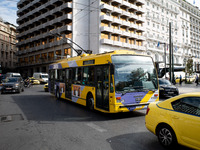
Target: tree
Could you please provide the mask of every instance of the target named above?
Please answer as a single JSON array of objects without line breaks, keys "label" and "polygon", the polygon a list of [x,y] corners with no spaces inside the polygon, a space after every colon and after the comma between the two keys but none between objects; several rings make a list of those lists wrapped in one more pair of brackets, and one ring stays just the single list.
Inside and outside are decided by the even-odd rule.
[{"label": "tree", "polygon": [[193,60],[194,59],[190,58],[187,60],[186,67],[186,74],[187,72],[190,76],[193,72]]},{"label": "tree", "polygon": [[[191,58],[189,58],[186,63],[186,74],[188,74],[190,76],[193,72],[193,59]],[[187,83],[191,83],[190,79],[188,82],[187,77],[186,75],[185,82]]]}]

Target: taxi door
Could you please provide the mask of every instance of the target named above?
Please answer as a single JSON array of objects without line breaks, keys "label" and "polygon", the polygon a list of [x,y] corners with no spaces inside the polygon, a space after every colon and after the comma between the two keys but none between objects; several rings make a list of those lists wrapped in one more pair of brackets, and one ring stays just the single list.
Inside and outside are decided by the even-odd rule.
[{"label": "taxi door", "polygon": [[200,147],[200,98],[194,97],[186,97],[173,102],[172,101],[172,106],[175,111],[171,111],[170,114],[172,121],[172,122],[175,126],[175,130],[183,142],[188,145],[188,144],[196,147]]}]

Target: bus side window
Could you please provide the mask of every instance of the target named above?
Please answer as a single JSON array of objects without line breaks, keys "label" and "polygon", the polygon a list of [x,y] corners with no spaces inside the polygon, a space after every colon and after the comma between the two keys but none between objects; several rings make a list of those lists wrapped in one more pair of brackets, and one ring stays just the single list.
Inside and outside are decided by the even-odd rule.
[{"label": "bus side window", "polygon": [[63,81],[62,74],[62,70],[57,71],[59,72],[59,81]]},{"label": "bus side window", "polygon": [[88,79],[89,85],[92,85],[93,87],[95,80],[94,74],[95,75],[94,71],[94,67],[89,67],[89,74]]},{"label": "bus side window", "polygon": [[82,69],[80,68],[76,68],[75,73],[75,79],[74,83],[77,84],[81,84],[82,76]]},{"label": "bus side window", "polygon": [[84,85],[88,85],[88,80],[89,72],[88,74],[89,68],[90,67],[84,67],[83,70],[83,79],[82,84]]},{"label": "bus side window", "polygon": [[62,73],[62,79],[64,83],[65,77],[65,70],[63,68]]},{"label": "bus side window", "polygon": [[72,68],[72,72],[70,73],[72,73],[71,78],[72,76],[71,80],[72,78],[72,82],[74,85],[75,81],[76,68]]}]

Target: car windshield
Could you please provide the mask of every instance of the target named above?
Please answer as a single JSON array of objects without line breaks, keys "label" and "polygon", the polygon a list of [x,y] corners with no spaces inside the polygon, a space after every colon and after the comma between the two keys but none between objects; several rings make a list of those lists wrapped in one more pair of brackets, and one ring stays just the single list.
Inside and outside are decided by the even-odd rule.
[{"label": "car windshield", "polygon": [[41,75],[41,78],[48,78],[48,75]]},{"label": "car windshield", "polygon": [[17,82],[19,80],[16,78],[9,78],[5,79],[6,84],[7,83],[12,82]]},{"label": "car windshield", "polygon": [[115,91],[118,92],[125,92],[142,91],[155,90],[158,88],[157,83],[157,76],[155,68],[151,57],[141,56],[137,56],[127,55],[125,56],[115,55],[113,56],[112,57],[112,61],[115,66],[115,71],[114,75],[115,79]]},{"label": "car windshield", "polygon": [[171,85],[171,82],[169,80],[161,79],[163,80],[159,80],[159,85]]}]

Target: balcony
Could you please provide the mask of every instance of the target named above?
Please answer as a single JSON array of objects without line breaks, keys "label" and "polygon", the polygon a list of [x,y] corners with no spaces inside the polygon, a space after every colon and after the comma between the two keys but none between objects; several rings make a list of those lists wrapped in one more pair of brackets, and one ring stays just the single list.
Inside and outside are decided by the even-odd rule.
[{"label": "balcony", "polygon": [[140,7],[138,7],[137,12],[142,13],[146,13],[146,10],[144,8]]},{"label": "balcony", "polygon": [[128,43],[122,43],[122,47],[130,48],[130,44]]},{"label": "balcony", "polygon": [[130,4],[130,8],[135,10],[139,9],[138,8],[136,5],[132,4]]},{"label": "balcony", "polygon": [[102,4],[101,6],[101,10],[106,10],[104,11],[108,10],[112,11],[113,10],[113,6],[106,4]]},{"label": "balcony", "polygon": [[133,44],[130,44],[130,48],[134,49],[138,49],[138,46]]},{"label": "balcony", "polygon": [[120,24],[122,24],[122,20],[121,20],[117,18],[113,18],[113,23]]},{"label": "balcony", "polygon": [[121,35],[128,37],[130,36],[130,32],[122,31],[122,34]]},{"label": "balcony", "polygon": [[141,26],[138,26],[138,31],[143,31],[144,32],[145,31],[145,27]]},{"label": "balcony", "polygon": [[103,20],[111,22],[113,21],[113,17],[106,15],[101,15],[100,19],[103,21]]},{"label": "balcony", "polygon": [[126,26],[129,27],[130,26],[130,22],[124,21],[122,21],[122,26]]},{"label": "balcony", "polygon": [[100,40],[101,44],[105,44],[112,45],[113,43],[113,41],[109,39],[102,39]]},{"label": "balcony", "polygon": [[130,33],[130,37],[136,39],[138,38],[138,35],[134,33]]},{"label": "balcony", "polygon": [[118,29],[113,29],[113,33],[116,34],[121,35],[122,33],[122,31]]},{"label": "balcony", "polygon": [[138,35],[137,40],[145,41],[145,37],[140,35]]},{"label": "balcony", "polygon": [[143,46],[138,46],[138,50],[145,51],[147,49]]},{"label": "balcony", "polygon": [[118,41],[113,41],[113,45],[116,46],[122,47],[122,42]]},{"label": "balcony", "polygon": [[130,24],[130,28],[138,29],[138,25],[131,23]]},{"label": "balcony", "polygon": [[117,2],[115,3],[121,4],[122,2],[122,0],[110,0],[113,2]]},{"label": "balcony", "polygon": [[136,3],[144,5],[145,4],[145,0],[137,0]]},{"label": "balcony", "polygon": [[114,7],[113,8],[112,14],[114,12],[118,14],[121,14],[122,12],[122,10],[120,8]]},{"label": "balcony", "polygon": [[126,16],[129,17],[131,15],[130,12],[124,11],[122,11],[122,16]]},{"label": "balcony", "polygon": [[145,22],[145,18],[143,17],[138,16],[137,21],[144,22]]},{"label": "balcony", "polygon": [[109,31],[109,33],[114,31],[113,30],[111,27],[101,26],[103,27],[100,27],[101,32],[103,32],[104,34],[104,32],[108,33]]},{"label": "balcony", "polygon": [[130,7],[130,3],[126,1],[123,0],[121,4],[122,5],[129,7]]},{"label": "balcony", "polygon": [[138,18],[138,16],[132,13],[131,12],[129,18],[131,18],[135,20],[139,19]]}]

